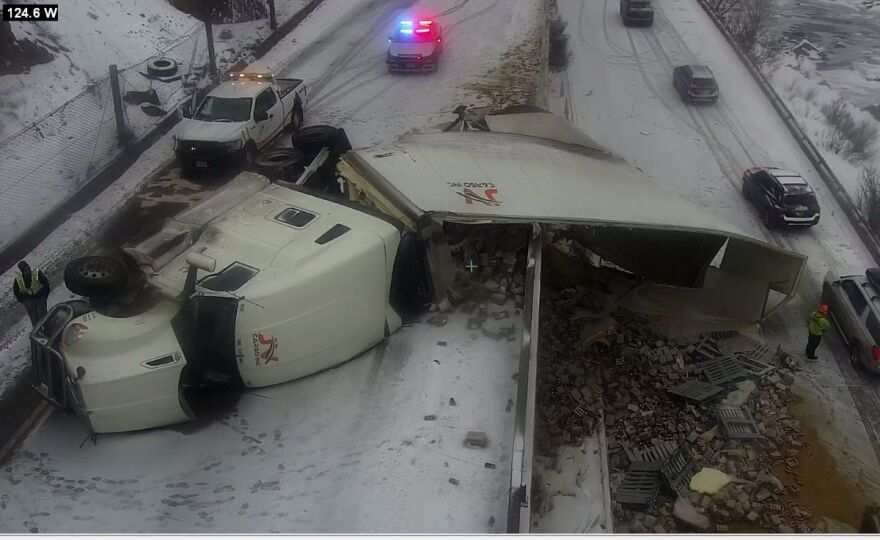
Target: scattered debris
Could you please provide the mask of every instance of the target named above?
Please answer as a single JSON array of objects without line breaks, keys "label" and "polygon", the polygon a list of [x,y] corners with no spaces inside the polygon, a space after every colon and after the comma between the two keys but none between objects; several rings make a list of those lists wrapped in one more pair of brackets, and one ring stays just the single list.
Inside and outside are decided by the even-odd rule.
[{"label": "scattered debris", "polygon": [[436,420],[436,415],[426,415],[425,417],[424,415],[424,420],[428,421],[432,421]]},{"label": "scattered debris", "polygon": [[450,406],[454,406],[456,405],[456,401],[455,401],[454,397],[450,397],[449,400],[449,404]]},{"label": "scattered debris", "polygon": [[488,445],[488,439],[487,435],[483,432],[475,431],[468,431],[464,440],[464,445],[469,448],[486,448]]},{"label": "scattered debris", "polygon": [[698,493],[709,494],[714,494],[730,482],[730,476],[719,470],[707,467],[703,467],[700,471],[691,478],[690,485],[690,489]]},{"label": "scattered debris", "polygon": [[484,467],[487,469],[495,469],[496,467],[497,466],[493,463],[488,462],[484,463]]},{"label": "scattered debris", "polygon": [[448,480],[449,483],[453,485],[458,485],[461,483],[456,478],[450,477]]},{"label": "scattered debris", "polygon": [[704,515],[699,512],[687,498],[679,496],[676,500],[673,509],[673,518],[687,529],[698,532],[707,532],[711,526],[710,520]]},{"label": "scattered debris", "polygon": [[436,315],[431,317],[426,321],[430,324],[437,327],[441,327],[445,326],[448,322],[448,317],[444,315]]}]

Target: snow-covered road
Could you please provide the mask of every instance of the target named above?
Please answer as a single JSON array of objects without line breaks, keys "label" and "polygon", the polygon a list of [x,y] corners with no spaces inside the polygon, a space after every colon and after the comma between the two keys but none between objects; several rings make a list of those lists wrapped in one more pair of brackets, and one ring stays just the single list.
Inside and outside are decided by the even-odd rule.
[{"label": "snow-covered road", "polygon": [[[657,4],[654,28],[626,28],[621,24],[616,0],[558,0],[561,13],[568,26],[573,56],[568,73],[554,81],[555,107],[596,140],[646,172],[652,178],[759,239],[808,255],[809,259],[798,297],[763,327],[766,341],[801,355],[806,337],[806,319],[819,302],[821,281],[829,267],[858,274],[875,265],[837,203],[746,70],[697,3],[690,0],[670,0]],[[854,372],[835,333],[831,333],[822,348],[823,361],[810,364],[803,374],[824,416],[815,420],[834,424],[834,429],[820,430],[820,436],[841,464],[850,471],[867,470],[858,481],[876,491],[878,484],[877,461],[880,408],[876,382]],[[800,171],[817,190],[822,210],[821,222],[810,230],[768,231],[740,193],[742,171],[754,165],[774,165]],[[712,68],[720,85],[721,97],[717,105],[697,106],[683,104],[671,84],[672,67],[689,63],[705,64]]]},{"label": "snow-covered road", "polygon": [[[453,315],[442,329],[423,323],[399,330],[386,344],[334,370],[300,381],[244,394],[235,406],[192,428],[100,437],[96,446],[81,444],[84,434],[73,418],[55,413],[27,439],[0,476],[0,531],[11,532],[497,532],[505,530],[509,473],[509,445],[513,437],[513,409],[508,400],[515,399],[518,342],[471,339],[463,315]],[[406,131],[431,128],[455,118],[451,112],[457,104],[486,101],[474,88],[488,72],[511,58],[506,53],[527,41],[537,43],[544,19],[540,0],[509,2],[498,0],[421,1],[327,0],[293,33],[260,61],[287,75],[305,78],[310,90],[307,124],[329,123],[345,128],[355,147],[390,141]],[[398,18],[406,13],[436,17],[445,27],[444,61],[437,74],[408,77],[385,73],[386,38]],[[121,201],[105,200],[100,208],[87,208],[46,243],[58,247],[92,226]],[[26,357],[26,341],[21,334],[0,352],[0,365]],[[465,448],[461,441],[468,430],[487,431],[491,445],[482,451]],[[172,168],[157,181],[174,184],[181,176]],[[132,196],[130,187],[118,195]]]}]

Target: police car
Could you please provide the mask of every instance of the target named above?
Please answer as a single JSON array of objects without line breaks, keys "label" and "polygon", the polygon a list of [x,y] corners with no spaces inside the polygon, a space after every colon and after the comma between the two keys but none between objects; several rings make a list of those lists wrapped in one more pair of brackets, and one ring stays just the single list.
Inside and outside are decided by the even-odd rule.
[{"label": "police car", "polygon": [[442,28],[436,21],[428,19],[404,20],[400,21],[394,33],[388,38],[389,44],[386,63],[387,63],[389,72],[420,71],[436,71],[439,64],[439,58],[443,48]]}]

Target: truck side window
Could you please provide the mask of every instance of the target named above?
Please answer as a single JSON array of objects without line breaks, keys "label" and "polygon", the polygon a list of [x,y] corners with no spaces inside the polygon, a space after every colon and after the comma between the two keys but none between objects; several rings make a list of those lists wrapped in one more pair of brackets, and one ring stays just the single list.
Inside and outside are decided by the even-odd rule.
[{"label": "truck side window", "polygon": [[275,95],[272,89],[267,89],[257,97],[255,104],[255,112],[265,112],[271,109],[275,104],[277,100]]},{"label": "truck side window", "polygon": [[856,283],[851,280],[842,280],[841,285],[848,297],[853,307],[857,314],[861,314],[867,306],[867,301]]},{"label": "truck side window", "polygon": [[866,327],[873,339],[875,344],[880,344],[880,322],[872,311],[868,316],[866,322]]}]

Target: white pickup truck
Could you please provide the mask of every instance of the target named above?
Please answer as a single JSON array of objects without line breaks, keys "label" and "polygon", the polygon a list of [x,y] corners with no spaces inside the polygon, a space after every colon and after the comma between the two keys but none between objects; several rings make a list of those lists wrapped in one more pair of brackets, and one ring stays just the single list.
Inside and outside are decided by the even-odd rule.
[{"label": "white pickup truck", "polygon": [[204,169],[225,159],[245,159],[248,163],[252,162],[258,151],[267,145],[285,128],[297,129],[302,123],[307,91],[301,79],[279,79],[269,73],[257,72],[235,72],[229,74],[229,79],[212,90],[191,113],[184,107],[184,120],[180,130],[174,138],[174,151],[184,169]]}]

